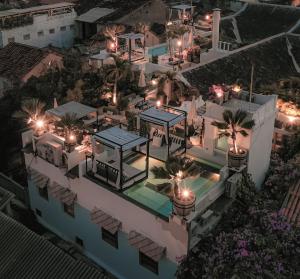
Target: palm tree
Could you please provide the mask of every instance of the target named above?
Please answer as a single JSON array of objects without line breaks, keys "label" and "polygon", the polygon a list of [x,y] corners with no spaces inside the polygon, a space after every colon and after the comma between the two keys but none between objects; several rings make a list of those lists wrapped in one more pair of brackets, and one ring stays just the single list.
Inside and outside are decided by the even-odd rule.
[{"label": "palm tree", "polygon": [[108,27],[107,25],[103,31],[104,36],[108,39],[112,41],[115,45],[117,44],[117,40],[116,36],[121,33],[125,31],[125,27],[122,25],[109,25]]},{"label": "palm tree", "polygon": [[56,122],[56,126],[60,127],[64,129],[65,141],[66,144],[69,145],[75,145],[76,143],[76,136],[74,135],[78,134],[79,129],[82,127],[82,121],[78,119],[76,113],[71,113],[73,114],[67,113],[63,116],[62,116],[60,120]]},{"label": "palm tree", "polygon": [[[177,178],[183,179],[188,177],[195,176],[200,174],[202,170],[203,169],[192,160],[185,157],[173,156],[175,157],[169,157],[165,163],[165,167],[159,167],[155,166],[151,168],[151,172],[153,173],[155,178],[162,179],[171,179],[173,182]],[[175,195],[178,195],[179,191],[179,187],[177,183],[175,183],[174,187],[174,191]]]},{"label": "palm tree", "polygon": [[220,122],[216,121],[212,122],[212,125],[216,126],[219,130],[219,137],[224,137],[222,136],[231,137],[233,146],[234,147],[233,152],[238,155],[238,150],[236,142],[237,137],[238,133],[245,137],[249,136],[248,135],[247,131],[243,129],[250,129],[255,126],[255,121],[253,120],[246,120],[247,114],[248,113],[242,110],[237,110],[234,115],[231,110],[225,110],[223,113],[223,118],[224,122]]},{"label": "palm tree", "polygon": [[38,99],[33,98],[31,99],[26,99],[22,102],[21,107],[21,111],[19,111],[15,112],[13,116],[16,118],[27,118],[28,125],[29,124],[35,122],[43,116],[44,109],[45,107],[45,103],[42,102]]},{"label": "palm tree", "polygon": [[113,97],[113,103],[117,105],[118,96],[117,95],[118,90],[117,86],[119,81],[127,77],[131,72],[131,70],[130,65],[128,61],[122,59],[115,55],[110,56],[114,59],[114,63],[109,65],[106,65],[104,69],[105,76],[106,82],[113,82],[114,84]]}]

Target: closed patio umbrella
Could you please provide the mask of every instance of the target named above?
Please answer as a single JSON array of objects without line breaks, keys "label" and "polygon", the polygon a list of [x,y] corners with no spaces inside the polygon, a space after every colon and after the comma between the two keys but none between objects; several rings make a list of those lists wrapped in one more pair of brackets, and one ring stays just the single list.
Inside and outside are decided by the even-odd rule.
[{"label": "closed patio umbrella", "polygon": [[194,119],[197,117],[197,113],[196,104],[195,96],[193,96],[193,98],[191,102],[190,110],[188,111],[187,120],[189,125],[190,125],[193,123],[193,119]]},{"label": "closed patio umbrella", "polygon": [[141,89],[142,88],[146,87],[146,83],[145,78],[144,68],[142,68],[142,71],[141,69],[138,85]]}]

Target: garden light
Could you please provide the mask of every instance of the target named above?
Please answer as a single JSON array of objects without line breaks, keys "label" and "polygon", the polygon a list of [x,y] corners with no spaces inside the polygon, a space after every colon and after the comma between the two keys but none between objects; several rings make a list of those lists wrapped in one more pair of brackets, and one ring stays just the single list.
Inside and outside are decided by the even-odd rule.
[{"label": "garden light", "polygon": [[40,119],[41,120],[37,120],[36,123],[36,127],[39,129],[43,128],[44,124],[44,121]]}]

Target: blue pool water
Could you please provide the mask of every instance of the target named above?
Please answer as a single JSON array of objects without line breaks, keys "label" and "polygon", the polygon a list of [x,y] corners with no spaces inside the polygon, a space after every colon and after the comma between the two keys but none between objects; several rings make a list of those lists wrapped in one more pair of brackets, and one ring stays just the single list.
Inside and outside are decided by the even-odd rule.
[{"label": "blue pool water", "polygon": [[166,54],[168,50],[167,51],[167,46],[165,45],[161,45],[161,46],[150,48],[148,50],[148,55],[151,56],[158,56]]},{"label": "blue pool water", "polygon": [[[168,217],[172,212],[172,203],[168,196],[153,190],[146,186],[147,183],[155,184],[168,182],[168,179],[155,179],[153,174],[150,170],[148,179],[137,184],[124,191],[123,194],[131,198],[137,202],[157,212],[166,217]],[[195,194],[197,199],[201,199],[216,183],[218,179],[218,175],[210,171],[208,177],[193,177],[185,179],[184,185],[192,190]],[[164,163],[153,158],[149,158],[149,163],[150,169],[154,166],[164,166]],[[141,164],[143,166],[144,157],[135,161],[132,166],[139,169]]]}]

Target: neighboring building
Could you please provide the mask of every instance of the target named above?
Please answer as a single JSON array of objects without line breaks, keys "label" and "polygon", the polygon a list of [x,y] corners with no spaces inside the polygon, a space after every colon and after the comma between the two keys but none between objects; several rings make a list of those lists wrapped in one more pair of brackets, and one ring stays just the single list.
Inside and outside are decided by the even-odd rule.
[{"label": "neighboring building", "polygon": [[63,68],[63,57],[55,52],[37,48],[17,43],[11,43],[0,50],[0,97],[7,90],[8,90],[15,84],[24,83],[28,82],[26,81],[33,76],[38,77],[44,74],[51,68]]},{"label": "neighboring building", "polygon": [[120,6],[118,1],[118,8],[108,15],[103,17],[97,21],[98,25],[98,30],[109,23],[121,24],[126,25],[135,26],[136,23],[142,22],[150,25],[155,22],[165,24],[167,18],[168,12],[168,7],[164,1],[160,0],[145,0],[141,1],[136,1],[136,3],[130,2],[130,6],[128,3],[124,3]]},{"label": "neighboring building", "polygon": [[82,14],[76,18],[77,34],[75,35],[81,39],[87,39],[94,35],[98,33],[97,22],[97,21],[106,16],[114,12],[116,10],[112,9],[97,7],[95,7],[83,14]]},{"label": "neighboring building", "polygon": [[23,9],[13,9],[4,11],[0,11],[0,48],[5,46],[11,42],[23,43],[31,46],[40,47],[45,47],[50,45],[62,48],[68,48],[72,46],[75,33],[75,23],[76,13],[74,9],[74,4],[62,2],[56,4],[39,6]]},{"label": "neighboring building", "polygon": [[166,31],[165,26],[164,24],[154,23],[146,30],[145,35],[145,45],[146,47],[150,47],[158,45],[163,43],[166,42]]},{"label": "neighboring building", "polygon": [[76,19],[78,32],[77,35],[79,38],[84,39],[88,38],[102,31],[104,27],[110,24],[120,24],[133,27],[138,23],[145,23],[150,27],[153,23],[164,24],[167,18],[168,10],[167,5],[161,0],[150,0],[148,1],[137,1],[136,3],[130,2],[130,4],[125,1],[120,3],[119,1],[116,5],[104,4],[100,7],[93,8],[77,17]]},{"label": "neighboring building", "polygon": [[0,278],[27,278],[33,279],[50,278],[65,279],[84,278],[105,279],[109,279],[104,273],[81,260],[77,260],[60,249],[41,236],[38,235],[13,219],[0,212],[0,259],[1,265],[0,274]]},{"label": "neighboring building", "polygon": [[284,144],[287,144],[288,140],[296,134],[300,129],[300,120],[299,111],[296,107],[296,106],[289,103],[288,104],[287,102],[288,106],[292,106],[292,108],[287,110],[280,111],[280,107],[277,114],[274,133],[273,142],[273,150],[277,150],[284,146]]}]

